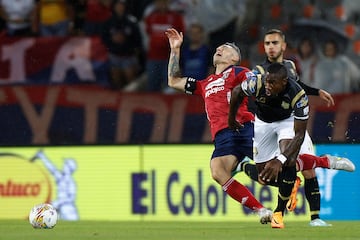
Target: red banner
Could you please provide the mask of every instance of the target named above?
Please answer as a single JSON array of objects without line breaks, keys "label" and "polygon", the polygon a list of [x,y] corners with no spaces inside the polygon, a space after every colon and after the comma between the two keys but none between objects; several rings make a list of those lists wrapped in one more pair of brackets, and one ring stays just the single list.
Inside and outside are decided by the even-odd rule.
[{"label": "red banner", "polygon": [[107,53],[99,38],[78,37],[66,38],[13,38],[1,37],[0,42],[0,84],[17,84],[26,83],[37,84],[60,83],[74,83],[91,82],[103,84],[107,84],[107,71],[106,67]]}]

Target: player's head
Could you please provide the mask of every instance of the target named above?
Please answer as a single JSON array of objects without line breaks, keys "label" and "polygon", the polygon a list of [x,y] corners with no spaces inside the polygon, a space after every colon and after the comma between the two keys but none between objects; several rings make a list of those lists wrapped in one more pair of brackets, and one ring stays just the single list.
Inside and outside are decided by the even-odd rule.
[{"label": "player's head", "polygon": [[286,49],[285,35],[284,34],[281,30],[277,29],[271,29],[265,33],[264,40],[264,47],[266,55],[271,62],[281,62],[283,59],[283,55]]},{"label": "player's head", "polygon": [[287,70],[285,66],[281,63],[280,63],[274,62],[276,63],[272,63],[267,69],[267,72],[265,76],[265,86],[266,94],[269,96],[275,96],[277,95],[285,89],[287,84]]},{"label": "player's head", "polygon": [[227,42],[228,43],[223,44],[216,48],[215,55],[214,53],[213,60],[213,64],[215,67],[219,64],[239,65],[241,61],[241,54],[240,50],[236,45],[235,43],[231,43]]}]

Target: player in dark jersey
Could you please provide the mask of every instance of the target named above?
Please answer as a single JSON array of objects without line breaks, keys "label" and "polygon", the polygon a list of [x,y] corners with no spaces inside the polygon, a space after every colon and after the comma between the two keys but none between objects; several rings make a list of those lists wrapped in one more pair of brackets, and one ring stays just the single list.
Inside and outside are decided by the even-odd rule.
[{"label": "player in dark jersey", "polygon": [[[288,78],[292,79],[298,83],[305,91],[306,95],[314,95],[318,96],[326,102],[328,106],[334,105],[334,100],[328,92],[308,86],[300,81],[294,62],[290,60],[284,59],[284,54],[286,47],[285,35],[280,29],[271,29],[264,35],[264,47],[266,55],[266,60],[261,64],[256,66],[253,70],[255,74],[261,73],[262,75],[266,72],[269,65],[274,62],[278,62],[283,63],[287,70]],[[302,171],[304,178],[305,195],[310,207],[311,217],[310,225],[313,226],[331,226],[319,218],[319,214],[320,210],[320,195],[319,186],[315,171],[314,169]],[[305,162],[310,158],[315,156],[314,150],[311,143],[308,143],[308,152],[303,152],[308,155],[302,155],[300,161]],[[296,195],[291,197],[291,201],[296,201]],[[311,140],[306,131],[307,138]]]},{"label": "player in dark jersey", "polygon": [[264,207],[253,195],[247,188],[232,177],[231,173],[240,161],[249,157],[252,158],[253,152],[253,125],[254,115],[247,108],[247,101],[245,100],[239,107],[235,117],[244,127],[236,132],[228,128],[228,122],[229,106],[231,95],[233,88],[249,77],[254,75],[249,69],[239,66],[234,66],[240,64],[241,56],[239,48],[234,43],[226,43],[218,47],[213,57],[213,64],[216,72],[205,79],[195,79],[187,77],[182,77],[179,66],[180,52],[180,48],[183,42],[183,34],[178,32],[173,28],[167,30],[165,33],[168,37],[171,50],[169,59],[168,72],[168,85],[171,87],[189,94],[195,94],[200,96],[204,99],[205,107],[211,130],[211,133],[215,147],[210,162],[211,173],[214,180],[221,185],[223,190],[235,200],[247,207],[255,211],[259,214],[261,223],[271,222],[272,212]]},{"label": "player in dark jersey", "polygon": [[[314,168],[317,167],[312,163],[320,162],[322,163],[320,167],[349,171],[355,171],[355,166],[349,159],[343,158],[339,158],[334,156],[328,155],[321,157],[315,156],[312,141],[307,131],[304,145],[302,148],[304,154],[299,155],[297,162],[297,170],[301,171],[305,180],[305,194],[306,198],[309,203],[311,216],[310,226],[331,226],[331,225],[322,220],[319,215],[320,209],[320,195],[319,186]],[[264,74],[271,63],[276,62],[280,62],[286,67],[288,76],[291,79],[297,82],[305,91],[307,95],[316,95],[323,99],[327,104],[329,106],[334,105],[334,100],[328,92],[308,86],[300,81],[294,62],[290,60],[284,59],[284,53],[286,49],[285,35],[279,29],[271,29],[265,34],[264,41],[264,47],[267,58],[262,64],[256,66],[252,71],[256,74]],[[243,164],[239,165],[234,173],[244,170],[246,174],[255,180],[257,173],[252,166]],[[296,205],[296,191],[294,191],[290,198],[288,205],[288,210],[292,211]],[[300,178],[297,178],[297,185],[300,184]]]},{"label": "player in dark jersey", "polygon": [[326,102],[328,106],[334,105],[334,101],[332,97],[329,93],[324,90],[311,87],[302,82],[301,81],[297,73],[296,67],[294,62],[290,60],[284,58],[284,53],[286,49],[286,43],[284,34],[281,30],[277,29],[271,29],[267,31],[264,37],[264,47],[266,55],[267,56],[265,60],[262,64],[256,66],[252,71],[256,74],[263,74],[266,72],[267,68],[271,63],[275,62],[279,62],[284,64],[287,69],[288,74],[288,78],[290,78],[297,82],[305,91],[307,95],[313,95],[318,96]]},{"label": "player in dark jersey", "polygon": [[254,141],[254,159],[259,175],[259,181],[264,184],[270,184],[279,186],[278,200],[278,204],[274,212],[271,224],[273,228],[284,228],[283,219],[283,214],[291,194],[296,177],[296,160],[304,140],[309,110],[307,94],[294,80],[287,78],[287,69],[282,63],[272,63],[267,70],[267,74],[253,76],[244,81],[233,90],[231,97],[229,117],[228,121],[230,129],[241,129],[241,124],[235,118],[238,106],[243,103],[245,96],[255,96],[256,109]]}]

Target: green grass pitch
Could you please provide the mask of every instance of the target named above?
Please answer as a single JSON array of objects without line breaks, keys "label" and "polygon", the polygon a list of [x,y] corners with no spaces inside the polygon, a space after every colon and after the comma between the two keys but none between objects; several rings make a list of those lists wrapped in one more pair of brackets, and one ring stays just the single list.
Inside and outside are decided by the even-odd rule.
[{"label": "green grass pitch", "polygon": [[333,239],[347,240],[360,239],[360,221],[329,221],[334,225],[331,227],[312,227],[308,226],[308,222],[300,222],[294,221],[286,223],[285,229],[271,229],[270,225],[265,225],[252,221],[247,222],[243,221],[237,222],[179,222],[175,221],[171,222],[121,222],[111,221],[107,222],[87,221],[65,222],[60,221],[53,229],[33,229],[26,220],[0,220],[0,240],[21,240],[25,239],[38,240],[103,240],[107,239],[112,240],[143,240],[141,239],[152,240],[226,240],[281,240],[285,239],[298,240],[305,240],[309,239],[320,240],[324,239],[329,240]]}]

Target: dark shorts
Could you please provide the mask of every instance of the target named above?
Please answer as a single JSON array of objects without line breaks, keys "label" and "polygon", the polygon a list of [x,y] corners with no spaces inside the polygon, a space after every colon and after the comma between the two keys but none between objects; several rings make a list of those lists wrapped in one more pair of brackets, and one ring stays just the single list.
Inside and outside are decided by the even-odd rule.
[{"label": "dark shorts", "polygon": [[215,137],[214,142],[215,149],[212,155],[211,159],[222,156],[227,155],[235,155],[240,162],[245,156],[253,159],[253,145],[254,129],[254,125],[252,122],[244,123],[244,127],[238,131],[234,131],[230,129],[224,129],[218,132]]}]

